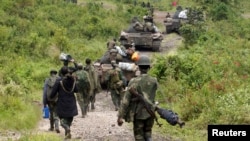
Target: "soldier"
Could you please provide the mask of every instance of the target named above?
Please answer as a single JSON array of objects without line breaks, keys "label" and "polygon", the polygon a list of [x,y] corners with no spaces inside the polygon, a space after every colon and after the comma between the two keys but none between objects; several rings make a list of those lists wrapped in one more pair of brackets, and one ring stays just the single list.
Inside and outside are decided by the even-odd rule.
[{"label": "soldier", "polygon": [[111,64],[113,68],[114,69],[109,70],[107,75],[106,78],[106,82],[108,82],[108,86],[111,93],[111,95],[112,101],[115,106],[115,110],[117,111],[119,109],[121,100],[123,93],[124,88],[125,84],[124,86],[124,81],[123,81],[124,79],[122,75],[121,70],[118,68],[115,60],[113,60],[112,59]]},{"label": "soldier", "polygon": [[113,48],[113,49],[108,50],[101,59],[100,62],[102,64],[111,64],[111,60],[117,60],[118,56],[117,58],[118,51],[117,50]]},{"label": "soldier", "polygon": [[[82,114],[82,118],[86,118],[85,117],[87,113],[88,106],[90,97],[90,80],[88,72],[83,69],[83,66],[80,62],[78,65],[78,70],[76,71],[77,83],[76,82],[78,89],[78,93],[76,93],[77,99],[77,101],[80,107]],[[85,80],[80,80],[83,79]]]},{"label": "soldier", "polygon": [[96,92],[97,93],[101,91],[101,87],[99,82],[98,79],[98,74],[95,69],[91,62],[91,59],[87,58],[85,61],[86,65],[84,68],[84,70],[88,72],[90,80],[90,88],[89,97],[90,95],[88,103],[89,104],[90,102],[91,110],[93,110],[95,109],[94,103],[95,103]]},{"label": "soldier", "polygon": [[[135,141],[152,141],[152,128],[154,124],[154,119],[143,105],[142,103],[137,100],[136,99],[133,94],[129,92],[130,88],[133,88],[144,97],[144,99],[152,103],[154,103],[155,99],[155,96],[158,85],[157,79],[154,77],[150,76],[147,73],[150,68],[150,61],[148,57],[146,56],[140,56],[139,60],[138,60],[137,64],[139,67],[141,73],[140,75],[136,77],[131,79],[128,85],[128,91],[126,91],[119,110],[117,122],[120,127],[123,123],[123,119],[127,122],[133,122],[133,129]],[[149,107],[153,109],[154,111],[154,107]]]},{"label": "soldier", "polygon": [[55,75],[57,75],[57,71],[55,70],[51,70],[50,73],[50,77],[46,78],[43,89],[43,101],[44,107],[47,107],[48,104],[50,116],[49,118],[50,122],[50,126],[49,131],[54,131],[54,127],[57,133],[60,133],[59,126],[59,119],[56,112],[56,104],[57,98],[56,98],[53,100],[52,101],[49,97],[51,92],[51,90],[53,86],[50,86],[52,82],[53,84],[59,77]]}]

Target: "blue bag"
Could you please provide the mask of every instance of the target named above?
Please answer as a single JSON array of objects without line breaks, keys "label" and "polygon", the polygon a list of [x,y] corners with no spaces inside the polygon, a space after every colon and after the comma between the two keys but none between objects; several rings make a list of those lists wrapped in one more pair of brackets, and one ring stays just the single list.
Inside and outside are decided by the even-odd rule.
[{"label": "blue bag", "polygon": [[43,110],[43,118],[49,118],[49,108],[48,107],[44,107]]}]

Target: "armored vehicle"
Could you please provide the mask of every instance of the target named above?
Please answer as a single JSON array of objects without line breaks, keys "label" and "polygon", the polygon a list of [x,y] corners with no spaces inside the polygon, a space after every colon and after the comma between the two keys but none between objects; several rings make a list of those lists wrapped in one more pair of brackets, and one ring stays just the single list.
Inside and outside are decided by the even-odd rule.
[{"label": "armored vehicle", "polygon": [[170,33],[174,32],[179,33],[179,29],[181,26],[181,19],[177,18],[176,19],[169,17],[164,20],[164,23],[166,30],[167,35],[169,33]]},{"label": "armored vehicle", "polygon": [[182,25],[182,24],[187,22],[188,21],[187,14],[188,10],[186,9],[183,10],[181,6],[178,6],[176,9],[176,11],[172,17],[169,13],[168,13],[165,19],[164,20],[164,24],[166,28],[166,33],[168,33],[175,32],[179,34],[179,29]]},{"label": "armored vehicle", "polygon": [[131,43],[135,44],[134,45],[135,49],[142,48],[148,48],[153,50],[154,51],[159,51],[160,49],[161,43],[163,39],[163,35],[160,33],[155,25],[152,20],[147,20],[147,17],[144,17],[144,23],[142,24],[136,19],[132,20],[131,24],[128,30],[125,30],[121,31],[120,37],[119,39],[121,44],[123,45]]}]

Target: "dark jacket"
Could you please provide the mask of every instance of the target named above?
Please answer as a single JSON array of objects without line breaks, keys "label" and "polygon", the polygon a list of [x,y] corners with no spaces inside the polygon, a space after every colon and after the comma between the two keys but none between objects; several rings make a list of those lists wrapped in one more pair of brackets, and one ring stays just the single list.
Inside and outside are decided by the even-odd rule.
[{"label": "dark jacket", "polygon": [[[57,111],[57,113],[59,117],[72,117],[77,115],[78,113],[76,102],[76,99],[74,93],[78,92],[77,87],[73,86],[75,87],[72,89],[74,81],[75,81],[74,79],[70,80],[69,80],[65,78],[61,78],[56,81],[56,82],[51,93],[51,98],[55,97],[58,91]],[[64,88],[64,89],[60,83],[60,81],[62,81]],[[65,89],[66,89],[66,91],[64,90]],[[69,92],[66,92],[67,91]]]}]

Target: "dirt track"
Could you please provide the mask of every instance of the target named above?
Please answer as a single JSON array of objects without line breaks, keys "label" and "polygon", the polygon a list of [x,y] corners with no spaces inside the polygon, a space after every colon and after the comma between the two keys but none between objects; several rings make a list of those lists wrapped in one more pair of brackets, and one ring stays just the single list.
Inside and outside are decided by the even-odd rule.
[{"label": "dirt track", "polygon": [[[87,117],[81,119],[81,114],[75,117],[73,122],[72,129],[72,135],[74,139],[84,141],[130,141],[134,140],[133,138],[132,123],[124,123],[122,127],[119,127],[116,122],[117,118],[117,111],[113,110],[115,109],[113,104],[111,101],[111,97],[109,93],[107,96],[107,92],[103,91],[103,92],[98,94],[96,98],[97,98],[96,103],[96,110],[88,112]],[[139,50],[140,54],[145,54],[151,56],[154,54],[165,54],[173,50],[180,44],[182,39],[179,35],[175,34],[164,34],[164,40],[162,41],[161,48],[159,52],[153,52],[150,50]],[[42,119],[39,124],[38,129],[43,132],[48,132],[49,124],[49,119]],[[159,23],[163,23],[163,19],[161,19],[165,17],[165,12],[155,11],[155,16],[156,20],[155,21]],[[160,141],[172,141],[170,137],[164,137],[153,132],[153,140]],[[64,137],[64,132],[62,128],[61,130],[60,136]],[[163,30],[165,29],[160,29]]]},{"label": "dirt track", "polygon": [[[103,92],[98,94],[96,98],[96,109],[93,111],[88,112],[87,117],[83,118],[82,119],[81,114],[80,114],[74,118],[73,124],[71,128],[72,134],[73,139],[79,141],[133,141],[132,123],[124,123],[122,127],[118,126],[116,122],[117,118],[117,111],[115,111],[115,108],[112,103],[110,94],[107,95],[107,93],[103,91]],[[49,119],[42,119],[39,124],[38,127],[38,131],[41,132],[50,132],[48,131],[49,125]],[[154,133],[153,139],[156,141],[170,141],[167,137],[163,137]],[[62,127],[60,127],[61,132],[59,135],[64,138],[64,131]]]},{"label": "dirt track", "polygon": [[[96,98],[97,98],[96,103],[96,110],[88,112],[88,117],[82,118],[79,110],[79,115],[74,118],[73,124],[71,128],[73,140],[82,141],[134,141],[133,137],[132,124],[130,123],[124,123],[123,126],[119,127],[116,122],[117,118],[117,111],[114,110],[114,106],[111,101],[111,97],[109,93],[107,96],[107,92],[103,91],[104,92],[98,94]],[[160,52],[153,52],[150,50],[139,50],[140,54],[145,54],[151,56],[154,54],[165,54],[169,52],[174,50],[181,42],[181,37],[176,34],[167,34],[169,35],[164,34],[164,39],[162,42]],[[49,123],[49,119],[41,119],[35,132],[48,133]],[[155,11],[155,22],[162,23],[165,16],[165,12]],[[174,141],[169,137],[164,137],[153,132],[153,140],[158,141]],[[20,138],[20,133],[13,133],[10,137],[16,138]],[[60,127],[61,133],[57,134],[63,138],[64,138],[64,131],[62,127]],[[159,29],[163,32],[164,29]]]}]

